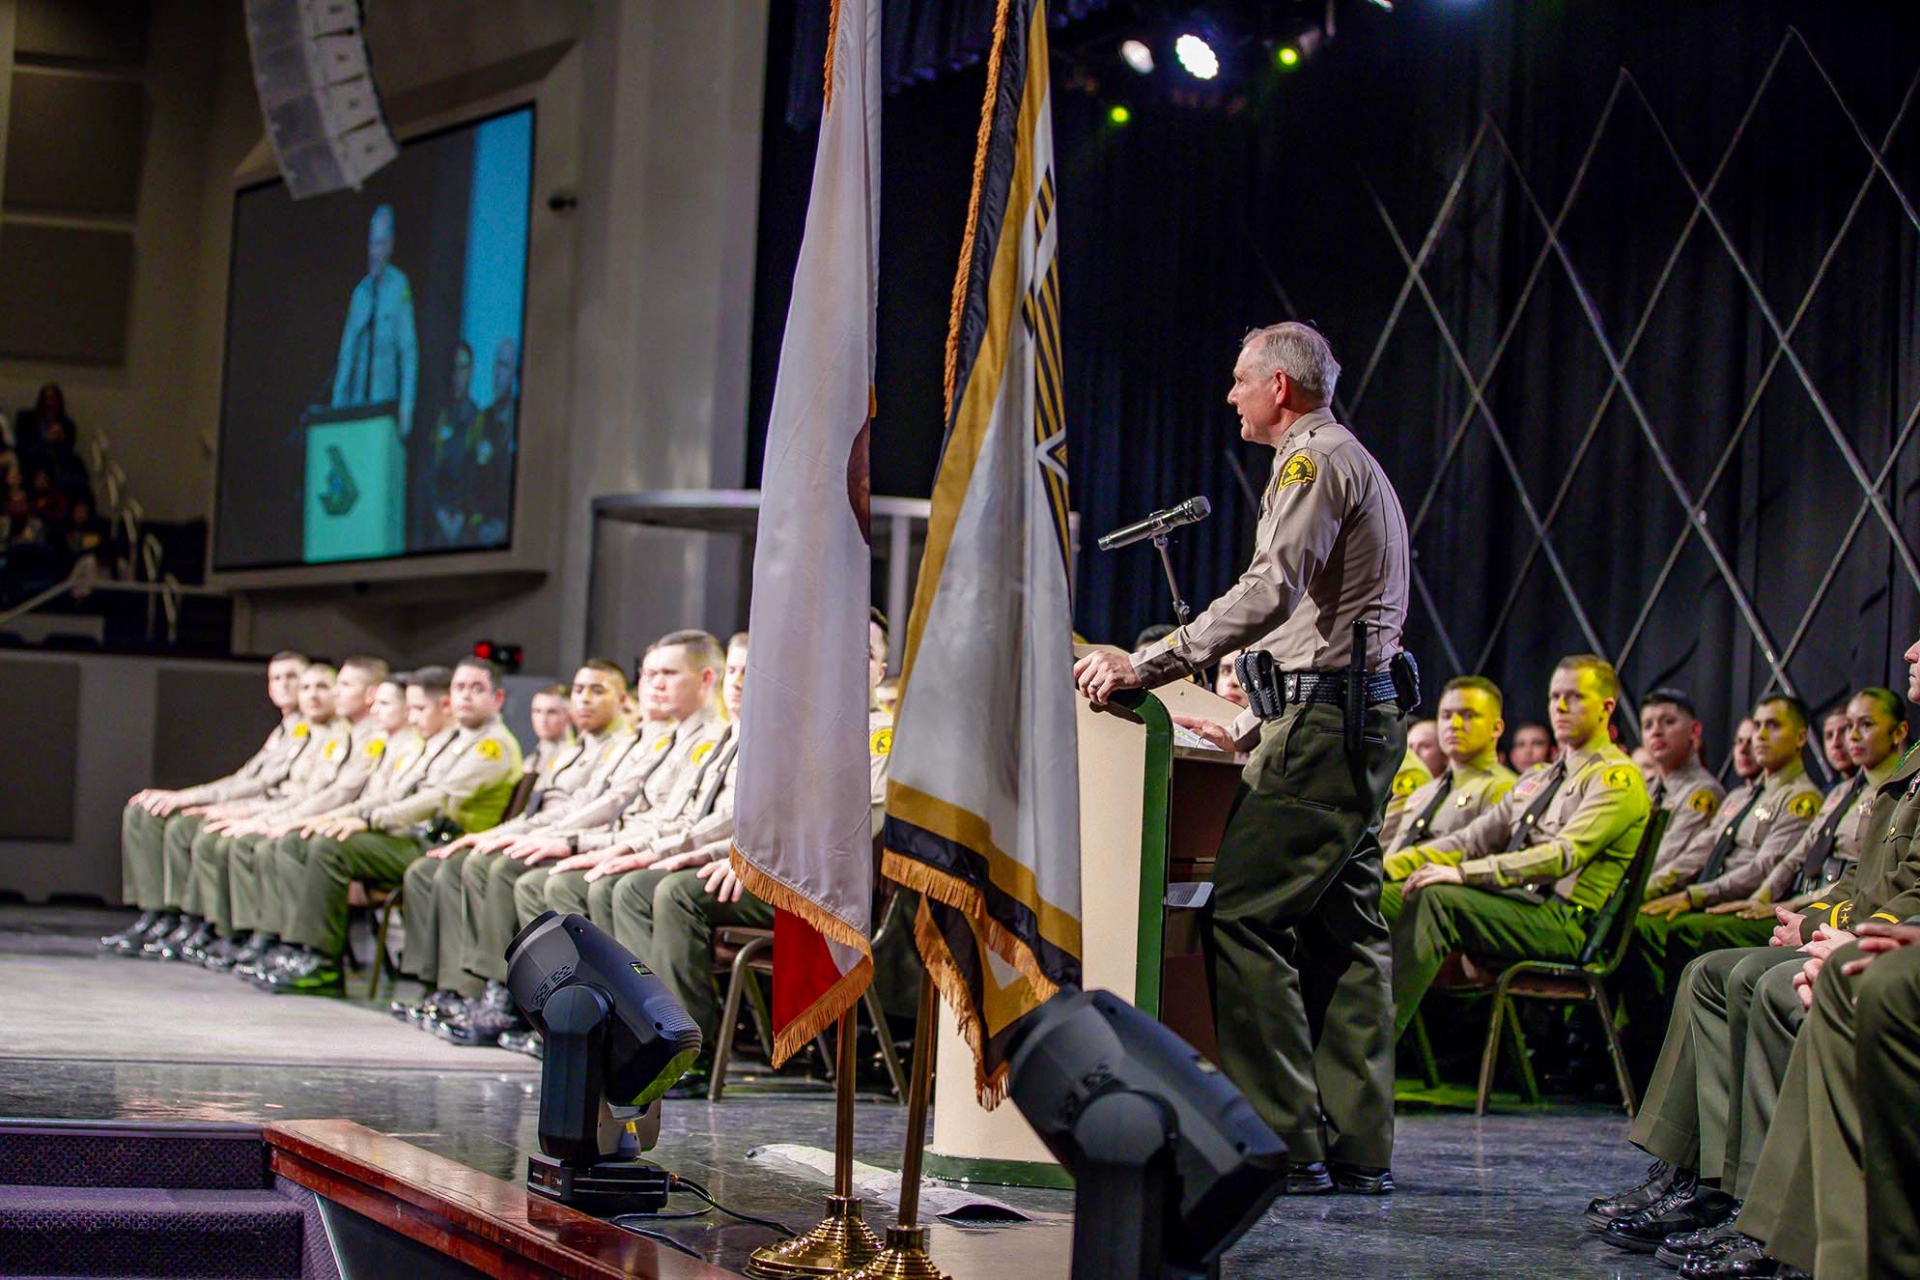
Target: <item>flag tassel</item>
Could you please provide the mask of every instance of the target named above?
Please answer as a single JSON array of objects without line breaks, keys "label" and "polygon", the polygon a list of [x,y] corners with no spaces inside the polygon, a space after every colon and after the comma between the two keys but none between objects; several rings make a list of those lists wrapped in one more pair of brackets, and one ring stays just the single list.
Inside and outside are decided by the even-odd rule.
[{"label": "flag tassel", "polygon": [[872,978],[871,940],[793,888],[773,878],[744,857],[736,846],[730,852],[732,865],[747,891],[778,910],[797,917],[828,939],[863,952],[860,960],[809,1006],[776,1032],[772,1065],[777,1067],[824,1033],[854,1007]]}]

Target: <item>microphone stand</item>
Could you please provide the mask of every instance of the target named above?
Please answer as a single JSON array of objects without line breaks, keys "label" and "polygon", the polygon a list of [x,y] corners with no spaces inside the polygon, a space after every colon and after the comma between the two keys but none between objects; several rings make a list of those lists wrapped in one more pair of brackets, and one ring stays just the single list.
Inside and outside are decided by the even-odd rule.
[{"label": "microphone stand", "polygon": [[1171,561],[1168,549],[1169,543],[1169,534],[1164,531],[1153,536],[1152,541],[1158,552],[1169,587],[1177,623],[1181,628],[1186,625],[1191,611],[1189,606],[1182,596]]}]

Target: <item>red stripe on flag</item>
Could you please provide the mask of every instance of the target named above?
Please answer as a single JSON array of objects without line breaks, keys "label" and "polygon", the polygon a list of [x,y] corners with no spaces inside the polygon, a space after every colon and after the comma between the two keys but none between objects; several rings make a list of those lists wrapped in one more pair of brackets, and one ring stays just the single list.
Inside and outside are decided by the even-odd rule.
[{"label": "red stripe on flag", "polygon": [[775,914],[772,1013],[775,1030],[786,1028],[805,1014],[827,995],[842,977],[823,935],[797,914],[779,909]]}]

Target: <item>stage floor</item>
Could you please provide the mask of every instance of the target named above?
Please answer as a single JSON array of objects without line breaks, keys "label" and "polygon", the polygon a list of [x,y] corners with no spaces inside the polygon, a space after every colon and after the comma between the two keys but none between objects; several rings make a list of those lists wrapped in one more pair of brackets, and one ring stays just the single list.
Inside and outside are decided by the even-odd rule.
[{"label": "stage floor", "polygon": [[[96,958],[86,943],[126,916],[94,911],[6,908],[0,910],[0,974],[9,1031],[0,1070],[0,1117],[261,1122],[341,1116],[509,1180],[524,1176],[524,1154],[535,1147],[537,1063],[502,1051],[454,1050],[361,1003],[268,998],[225,978],[178,966]],[[1228,1276],[1459,1277],[1650,1277],[1670,1274],[1650,1259],[1618,1253],[1582,1230],[1579,1213],[1589,1197],[1637,1179],[1646,1160],[1625,1142],[1626,1122],[1617,1111],[1596,1106],[1475,1118],[1455,1111],[1417,1111],[1401,1116],[1395,1161],[1400,1194],[1377,1201],[1343,1196],[1281,1201],[1225,1260]],[[825,1182],[746,1158],[763,1143],[830,1143],[831,1103],[820,1092],[735,1094],[721,1103],[670,1101],[654,1160],[707,1185],[728,1206],[800,1226],[815,1216]],[[1059,1191],[983,1188],[991,1196],[1042,1218],[1033,1224],[985,1228],[934,1225],[934,1257],[959,1280],[1005,1275],[1011,1267],[1034,1277],[1067,1275],[1071,1194]],[[721,1266],[738,1269],[769,1232],[715,1218],[659,1224]],[[898,1169],[905,1109],[879,1098],[862,1101],[855,1141],[861,1161]],[[317,1065],[316,1046],[336,1044],[353,1065]],[[870,1205],[869,1220],[883,1227],[892,1214]],[[230,1025],[203,1027],[211,1015]]]}]

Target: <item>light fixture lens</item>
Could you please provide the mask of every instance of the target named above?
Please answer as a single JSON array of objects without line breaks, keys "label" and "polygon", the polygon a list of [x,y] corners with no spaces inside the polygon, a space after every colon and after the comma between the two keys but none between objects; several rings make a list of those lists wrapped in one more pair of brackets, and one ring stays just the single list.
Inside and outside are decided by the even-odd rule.
[{"label": "light fixture lens", "polygon": [[1175,43],[1175,54],[1183,69],[1196,79],[1211,80],[1219,74],[1219,61],[1215,52],[1205,39],[1196,34],[1188,33],[1180,36]]},{"label": "light fixture lens", "polygon": [[1136,39],[1129,39],[1121,43],[1119,50],[1122,58],[1131,69],[1141,75],[1150,74],[1154,69],[1154,61],[1151,49],[1146,43]]},{"label": "light fixture lens", "polygon": [[1277,49],[1275,57],[1279,67],[1283,69],[1291,69],[1297,66],[1301,60],[1300,51],[1292,45],[1282,45]]},{"label": "light fixture lens", "polygon": [[1131,116],[1130,109],[1123,104],[1117,104],[1110,107],[1107,113],[1108,122],[1115,126],[1123,126],[1130,122]]}]

